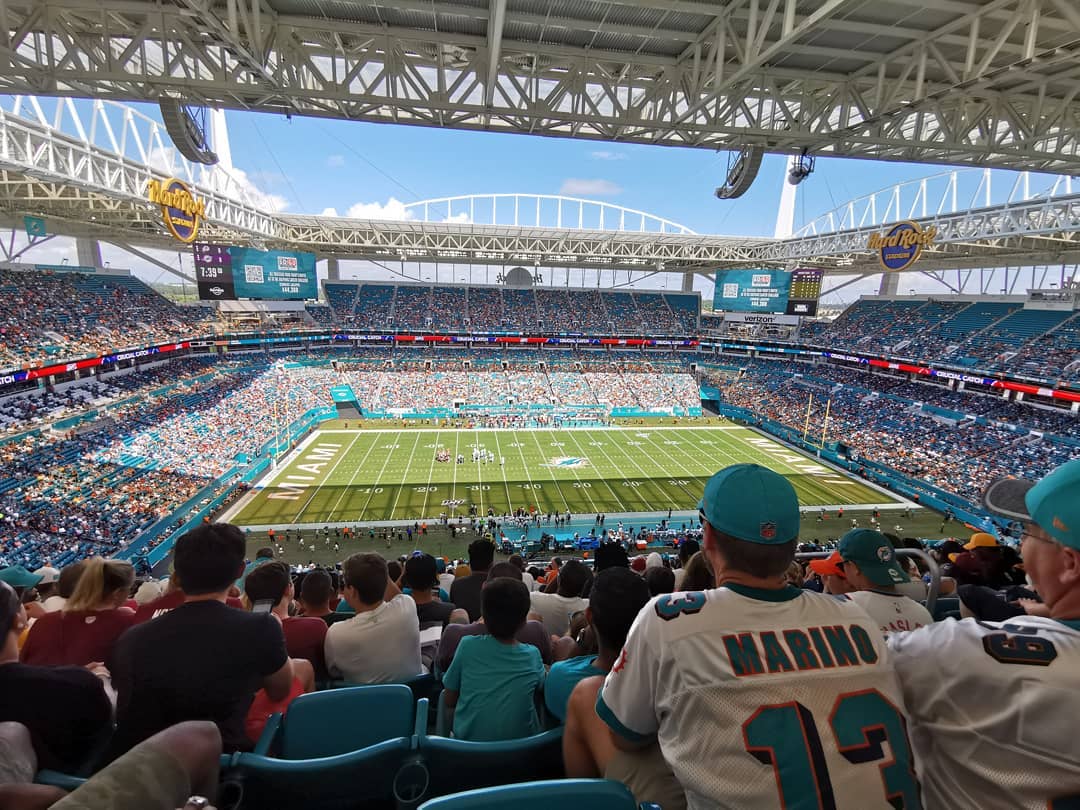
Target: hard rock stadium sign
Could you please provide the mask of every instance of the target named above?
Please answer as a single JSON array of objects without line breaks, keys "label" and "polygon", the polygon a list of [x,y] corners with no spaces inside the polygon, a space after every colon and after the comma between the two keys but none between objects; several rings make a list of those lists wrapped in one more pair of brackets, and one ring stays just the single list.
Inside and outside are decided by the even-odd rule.
[{"label": "hard rock stadium sign", "polygon": [[164,223],[175,238],[186,244],[193,242],[197,237],[202,220],[205,215],[205,201],[196,199],[188,185],[179,179],[171,178],[163,182],[153,179],[149,181],[147,196],[149,201],[160,206]]},{"label": "hard rock stadium sign", "polygon": [[899,271],[909,268],[919,257],[924,247],[931,244],[938,235],[937,226],[930,226],[924,229],[915,221],[904,221],[893,226],[884,234],[874,233],[869,236],[867,247],[877,252],[881,267],[887,271]]}]

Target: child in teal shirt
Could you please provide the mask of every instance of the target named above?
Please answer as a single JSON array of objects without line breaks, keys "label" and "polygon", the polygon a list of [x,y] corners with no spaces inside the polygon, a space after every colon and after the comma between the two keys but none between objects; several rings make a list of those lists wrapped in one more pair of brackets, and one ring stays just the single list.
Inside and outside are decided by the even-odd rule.
[{"label": "child in teal shirt", "polygon": [[520,738],[539,733],[541,729],[534,702],[535,692],[544,680],[544,667],[538,650],[534,646],[517,642],[514,635],[525,623],[530,607],[529,591],[522,581],[501,577],[487,581],[482,591],[482,616],[490,635],[469,636],[462,639],[443,678],[445,705],[453,711],[453,733],[456,738],[477,741],[494,741]]}]

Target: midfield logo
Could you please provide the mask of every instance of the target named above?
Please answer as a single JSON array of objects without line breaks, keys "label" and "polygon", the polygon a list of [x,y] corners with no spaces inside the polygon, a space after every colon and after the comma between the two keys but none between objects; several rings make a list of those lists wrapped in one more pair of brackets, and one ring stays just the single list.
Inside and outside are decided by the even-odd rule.
[{"label": "midfield logo", "polygon": [[547,466],[551,467],[575,469],[587,466],[589,462],[587,458],[581,457],[553,457]]}]

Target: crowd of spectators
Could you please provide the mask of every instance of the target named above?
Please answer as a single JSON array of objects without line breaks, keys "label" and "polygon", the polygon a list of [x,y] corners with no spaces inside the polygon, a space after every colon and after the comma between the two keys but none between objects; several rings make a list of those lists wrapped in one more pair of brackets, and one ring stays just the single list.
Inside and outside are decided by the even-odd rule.
[{"label": "crowd of spectators", "polygon": [[798,336],[802,342],[835,350],[847,350],[962,366],[982,371],[1013,373],[1055,383],[1080,381],[1080,315],[1066,311],[1021,308],[1019,304],[970,300],[930,300],[862,299],[849,307],[832,322],[819,321],[803,324]]},{"label": "crowd of spectators", "polygon": [[373,284],[353,284],[329,282],[326,287],[328,301],[337,323],[369,329],[450,330],[467,328],[477,331],[559,332],[604,335],[615,333],[688,336],[697,334],[700,300],[696,295],[638,291],[633,292],[548,288],[518,288]]},{"label": "crowd of spectators", "polygon": [[0,313],[0,365],[9,366],[95,355],[129,347],[174,341],[181,337],[209,333],[212,325],[207,319],[207,310],[197,307],[183,307],[171,302],[134,277],[123,276],[0,270],[0,292],[7,301],[20,302]]},{"label": "crowd of spectators", "polygon": [[[1080,448],[1057,440],[1053,435],[1039,436],[1022,430],[979,424],[958,414],[955,419],[924,408],[921,403],[938,403],[937,396],[944,395],[942,407],[953,405],[989,405],[986,414],[1000,408],[1004,415],[1022,419],[1031,413],[1035,422],[1046,412],[1002,403],[987,398],[944,391],[936,387],[912,383],[895,386],[883,397],[869,385],[877,378],[853,370],[819,366],[792,369],[784,364],[759,361],[746,364],[746,371],[736,381],[715,378],[726,401],[786,425],[818,442],[822,440],[845,443],[857,457],[879,462],[972,501],[991,479],[1007,475],[1035,479],[1058,464],[1080,455]],[[1073,414],[1045,415],[1066,436],[1076,436],[1077,418]]]}]

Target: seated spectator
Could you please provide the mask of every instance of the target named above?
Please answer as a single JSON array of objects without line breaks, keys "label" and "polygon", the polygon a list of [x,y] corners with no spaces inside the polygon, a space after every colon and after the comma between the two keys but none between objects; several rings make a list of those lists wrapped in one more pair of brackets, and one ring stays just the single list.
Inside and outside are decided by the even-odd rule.
[{"label": "seated spectator", "polygon": [[246,578],[251,571],[275,559],[274,549],[270,546],[258,548],[254,560],[246,564],[243,574],[236,583],[238,588],[243,589]]},{"label": "seated spectator", "polygon": [[469,557],[468,574],[463,576],[459,573],[450,589],[450,601],[456,606],[466,611],[471,622],[477,621],[481,614],[481,591],[494,559],[495,545],[489,541],[484,539],[472,542],[468,548]]},{"label": "seated spectator", "polygon": [[192,719],[212,719],[218,726],[227,752],[251,748],[245,730],[245,718],[256,691],[263,687],[272,701],[286,697],[293,684],[293,670],[279,620],[272,616],[252,614],[226,606],[227,593],[244,568],[245,543],[243,533],[231,524],[204,524],[179,537],[174,550],[175,572],[183,587],[183,604],[150,621],[131,628],[117,641],[107,665],[117,692],[117,729],[110,750],[110,760],[170,725]]},{"label": "seated spectator", "polygon": [[85,668],[76,666],[42,667],[19,663],[18,638],[28,625],[25,611],[13,589],[5,583],[0,583],[0,722],[18,722],[29,730],[39,766],[66,772],[75,772],[112,727],[112,707],[101,679]]},{"label": "seated spectator", "polygon": [[[468,624],[449,624],[445,629],[441,638],[435,661],[436,673],[444,673],[450,666],[460,642],[466,637],[489,634],[489,630],[483,620]],[[515,636],[519,642],[536,647],[545,665],[551,664],[553,659],[550,634],[546,632],[543,624],[538,621],[528,620]],[[500,562],[491,566],[489,573],[490,578],[503,578],[520,579],[521,573],[519,569],[507,562]]]},{"label": "seated spectator", "polygon": [[344,566],[345,599],[355,612],[353,617],[334,624],[328,629],[325,645],[326,663],[331,676],[356,684],[399,682],[423,673],[420,651],[419,621],[414,601],[402,593],[390,579],[386,560],[376,553],[357,553],[346,560]]},{"label": "seated spectator", "polygon": [[909,707],[911,740],[919,754],[917,764],[926,807],[1051,808],[1080,795],[1080,740],[1073,725],[1080,710],[1080,691],[1076,687],[1076,674],[1080,669],[1080,459],[1061,465],[1038,482],[1007,477],[993,482],[984,493],[984,507],[990,512],[1024,524],[1022,555],[1026,572],[1045,605],[1047,616],[1028,615],[1003,624],[970,620],[938,622],[909,633],[890,634],[887,642]]},{"label": "seated spectator", "polygon": [[43,601],[43,607],[48,613],[62,609],[74,592],[83,571],[82,561],[66,565],[60,572],[56,591]]},{"label": "seated spectator", "polygon": [[311,663],[315,679],[322,681],[328,680],[324,648],[327,626],[319,617],[293,617],[289,615],[289,608],[293,600],[294,588],[288,566],[282,561],[271,561],[249,572],[244,582],[245,595],[254,613],[270,613],[280,620],[284,635],[287,651],[291,659],[302,659]]},{"label": "seated spectator", "polygon": [[[649,589],[651,597],[663,594],[672,593],[675,587],[675,572],[671,569],[662,565],[647,567],[643,578]],[[592,600],[592,593],[590,590],[590,604]]]},{"label": "seated spectator", "polygon": [[851,589],[847,594],[847,598],[859,605],[880,625],[883,634],[912,630],[933,623],[933,618],[924,606],[899,592],[896,587],[911,580],[900,564],[894,548],[884,535],[874,529],[855,529],[846,533],[840,540],[839,549],[844,575]]},{"label": "seated spectator", "polygon": [[514,739],[538,733],[540,729],[535,703],[535,690],[543,683],[545,670],[538,651],[532,646],[518,642],[515,637],[526,621],[530,606],[529,593],[522,581],[509,578],[494,578],[484,586],[482,597],[482,617],[490,634],[462,639],[451,664],[443,678],[443,701],[453,715],[452,725],[454,736],[463,740],[490,741]]},{"label": "seated spectator", "polygon": [[339,613],[334,611],[334,607],[339,598],[331,573],[323,569],[315,569],[305,574],[301,586],[301,593],[298,601],[302,615],[306,617],[320,618],[327,626],[349,618],[352,614]]},{"label": "seated spectator", "polygon": [[[683,787],[690,807],[792,807],[815,799],[811,780],[777,779],[780,739],[793,739],[777,729],[813,724],[823,730],[813,738],[823,745],[812,754],[821,774],[827,766],[835,807],[919,807],[920,797],[911,748],[904,732],[903,699],[878,625],[858,605],[787,585],[783,578],[795,556],[801,515],[796,491],[786,478],[757,464],[736,464],[720,471],[707,481],[699,508],[703,523],[704,553],[710,558],[718,587],[704,592],[682,592],[653,598],[632,625],[618,662],[608,674],[595,702],[596,714],[609,726],[611,743],[622,751],[638,751],[658,741],[661,754]],[[844,757],[840,749],[868,745],[860,729],[872,723],[888,737],[888,754]],[[852,717],[853,742],[829,725],[839,712]],[[889,785],[882,784],[881,765],[892,763]],[[800,762],[806,762],[807,750],[795,748]]]},{"label": "seated spectator", "polygon": [[685,592],[709,590],[716,587],[711,565],[704,552],[698,551],[690,559],[684,569],[685,573],[679,590]]},{"label": "seated spectator", "polygon": [[580,597],[592,574],[585,565],[575,558],[564,562],[557,575],[557,589],[555,593],[533,592],[531,596],[532,615],[542,622],[547,632],[551,635],[560,636],[566,634],[572,614],[587,609],[588,601]]},{"label": "seated spectator", "polygon": [[436,562],[435,558],[427,554],[415,554],[405,562],[402,583],[415,603],[421,631],[433,627],[444,627],[453,620],[462,624],[467,623],[467,612],[456,607],[453,603],[440,601],[435,596],[435,592],[439,587]]},{"label": "seated spectator", "polygon": [[54,597],[58,597],[60,570],[50,566],[43,566],[34,571],[34,574],[41,577],[37,586],[38,597],[42,603],[43,609],[47,612],[54,609],[57,603]]},{"label": "seated spectator", "polygon": [[[160,597],[139,605],[136,611],[136,623],[142,623],[164,615],[185,603],[186,599],[182,583],[178,572],[174,571],[172,576],[167,580],[165,593]],[[225,604],[230,607],[243,610],[244,606],[242,600],[232,595],[232,585],[230,585],[225,598]]]},{"label": "seated spectator", "polygon": [[1023,580],[1014,578],[1003,552],[995,537],[986,533],[980,532],[972,535],[968,543],[963,546],[963,551],[950,556],[949,561],[945,568],[945,573],[954,578],[959,585],[974,585],[987,587],[995,590],[1015,584],[1023,584]]},{"label": "seated spectator", "polygon": [[518,568],[522,573],[522,580],[530,592],[536,590],[536,583],[534,577],[526,569],[524,558],[519,554],[513,554],[508,558],[508,562]]},{"label": "seated spectator", "polygon": [[843,595],[851,592],[852,587],[845,577],[842,558],[839,551],[834,551],[825,559],[814,559],[809,562],[809,570],[821,577],[825,593],[833,595]]},{"label": "seated spectator", "polygon": [[678,558],[680,567],[674,571],[676,577],[674,590],[678,591],[685,590],[683,586],[683,579],[686,574],[686,567],[693,556],[700,551],[700,545],[696,540],[688,539],[683,541],[679,544],[678,551]]},{"label": "seated spectator", "polygon": [[29,619],[36,620],[47,613],[42,604],[37,598],[36,587],[41,580],[41,576],[30,572],[23,565],[13,565],[0,570],[0,581],[8,584],[14,589],[23,605]]},{"label": "seated spectator", "polygon": [[134,579],[134,570],[129,562],[94,557],[82,562],[82,572],[74,592],[61,611],[48,613],[33,624],[21,652],[21,658],[24,663],[46,666],[73,665],[84,666],[93,662],[107,662],[115,642],[122,633],[135,624],[135,613],[124,605]]},{"label": "seated spectator", "polygon": [[617,566],[600,572],[595,579],[585,617],[597,642],[598,652],[594,655],[578,655],[556,663],[551,666],[544,688],[545,703],[550,713],[562,722],[566,720],[566,707],[571,693],[579,681],[586,677],[606,674],[616,662],[630,627],[640,610],[652,598],[647,582],[627,568]]}]

